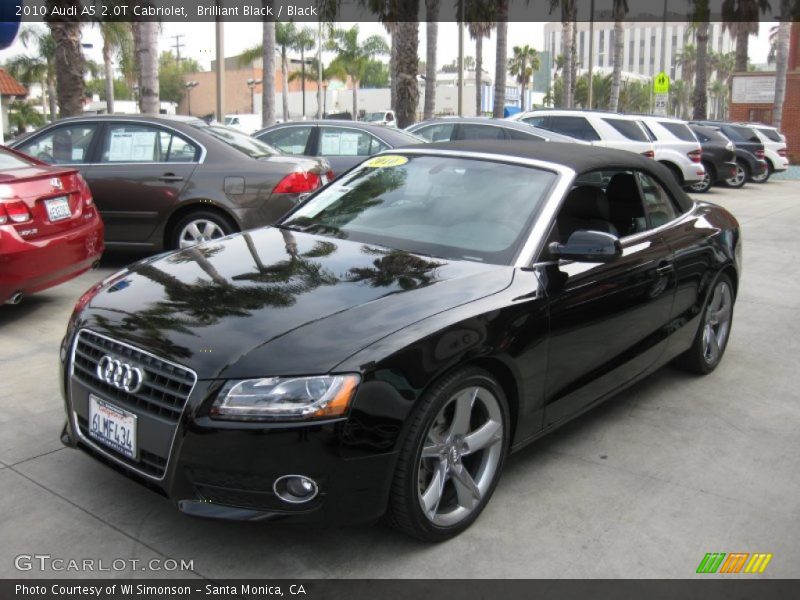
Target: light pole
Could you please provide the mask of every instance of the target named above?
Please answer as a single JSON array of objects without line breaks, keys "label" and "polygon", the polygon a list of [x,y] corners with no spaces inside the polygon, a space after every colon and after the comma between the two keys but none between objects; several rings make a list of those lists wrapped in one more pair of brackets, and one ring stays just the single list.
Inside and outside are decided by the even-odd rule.
[{"label": "light pole", "polygon": [[251,95],[251,113],[255,115],[255,98],[254,100],[255,88],[256,86],[262,83],[262,80],[258,79],[251,78],[247,78],[247,86],[249,87]]},{"label": "light pole", "polygon": [[191,92],[193,88],[198,86],[200,82],[194,81],[188,81],[183,84],[187,92],[187,112],[190,117],[192,115],[191,106]]}]

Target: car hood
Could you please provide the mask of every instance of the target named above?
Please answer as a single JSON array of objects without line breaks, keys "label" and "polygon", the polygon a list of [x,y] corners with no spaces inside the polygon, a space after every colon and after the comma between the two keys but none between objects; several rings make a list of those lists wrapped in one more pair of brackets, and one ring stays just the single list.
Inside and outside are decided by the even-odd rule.
[{"label": "car hood", "polygon": [[76,315],[72,326],[88,328],[194,369],[200,379],[231,378],[328,372],[349,356],[381,338],[429,316],[505,289],[513,279],[513,268],[422,256],[372,245],[269,227],[241,233],[210,243],[146,259],[107,279],[83,311]]}]

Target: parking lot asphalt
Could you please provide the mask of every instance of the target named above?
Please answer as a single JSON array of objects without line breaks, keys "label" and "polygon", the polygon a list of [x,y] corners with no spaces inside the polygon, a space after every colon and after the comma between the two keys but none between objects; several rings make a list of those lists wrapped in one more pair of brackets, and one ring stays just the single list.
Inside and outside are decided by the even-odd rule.
[{"label": "parking lot asphalt", "polygon": [[[74,303],[84,290],[137,256],[109,254],[100,269],[12,306],[0,306],[0,540],[0,577],[168,576],[218,578],[406,577],[410,578],[611,577],[692,577],[706,552],[762,552],[774,554],[764,574],[745,577],[800,577],[800,243],[800,181],[775,181],[738,190],[715,189],[700,198],[727,206],[738,218],[744,231],[744,268],[730,341],[722,365],[708,377],[691,376],[669,367],[510,458],[494,497],[476,524],[459,537],[441,545],[423,545],[383,526],[311,528],[278,524],[234,523],[199,520],[182,515],[168,501],[130,481],[81,452],[64,448],[58,438],[65,418],[57,382],[58,346]],[[128,567],[118,572],[17,571],[16,555],[45,554],[64,559],[181,559],[193,561],[193,570],[180,573],[142,571]]]}]

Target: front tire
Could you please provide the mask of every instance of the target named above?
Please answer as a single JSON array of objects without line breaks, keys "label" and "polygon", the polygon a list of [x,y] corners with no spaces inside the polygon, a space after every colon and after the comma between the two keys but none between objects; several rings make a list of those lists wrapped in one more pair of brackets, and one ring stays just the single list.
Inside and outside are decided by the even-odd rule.
[{"label": "front tire", "polygon": [[499,384],[487,371],[469,366],[441,379],[423,397],[410,418],[410,426],[400,453],[390,495],[387,517],[392,525],[407,534],[424,541],[439,542],[452,538],[468,528],[478,517],[488,502],[498,482],[507,452],[510,432],[507,400]]},{"label": "front tire", "polygon": [[710,292],[696,336],[691,347],[676,359],[675,364],[682,369],[699,374],[707,374],[713,371],[720,363],[725,351],[731,330],[735,297],[732,282],[729,276],[723,273],[719,275]]}]

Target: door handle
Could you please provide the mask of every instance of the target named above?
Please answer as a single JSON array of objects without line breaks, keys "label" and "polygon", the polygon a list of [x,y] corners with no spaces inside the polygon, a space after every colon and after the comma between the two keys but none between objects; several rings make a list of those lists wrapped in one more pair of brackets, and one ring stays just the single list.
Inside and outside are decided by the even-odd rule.
[{"label": "door handle", "polygon": [[173,173],[166,173],[159,177],[160,180],[167,182],[173,182],[182,181],[184,177],[176,175]]},{"label": "door handle", "polygon": [[656,269],[656,273],[660,276],[664,276],[668,274],[674,270],[673,264],[669,262],[662,262]]}]

